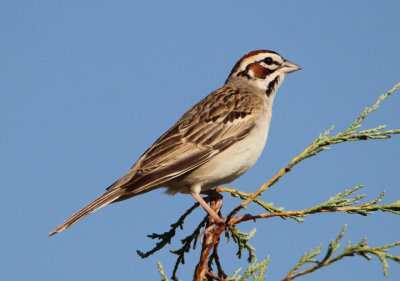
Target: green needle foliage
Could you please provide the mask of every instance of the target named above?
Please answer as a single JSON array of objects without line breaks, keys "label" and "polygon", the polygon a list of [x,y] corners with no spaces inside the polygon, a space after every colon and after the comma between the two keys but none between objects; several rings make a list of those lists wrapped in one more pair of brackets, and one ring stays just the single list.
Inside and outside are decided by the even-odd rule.
[{"label": "green needle foliage", "polygon": [[[273,213],[277,213],[284,212],[284,208],[282,207],[276,207],[271,203],[263,201],[257,198],[254,198],[253,201],[254,202],[260,206],[265,210],[268,212]],[[252,193],[248,194],[235,190],[231,190],[230,193],[233,197],[238,197],[241,199],[246,200],[252,196]],[[295,216],[281,216],[282,219],[290,218],[295,220],[298,222],[303,222],[304,220],[300,217],[303,215],[299,215]]]},{"label": "green needle foliage", "polygon": [[[261,281],[265,280],[267,276],[266,277],[265,273],[267,269],[267,265],[269,261],[269,257],[266,258],[266,259],[261,262],[257,264],[257,259],[255,259],[253,263],[249,265],[249,266],[246,270],[243,276],[241,276],[235,277],[238,273],[239,271],[235,272],[235,273],[234,277],[228,278],[227,280],[238,281],[244,281],[248,279],[249,277],[253,277],[253,281]],[[258,275],[257,273],[258,270]]]},{"label": "green needle foliage", "polygon": [[[400,241],[394,243],[376,247],[371,247],[369,246],[366,238],[362,239],[359,243],[352,245],[348,242],[342,252],[339,253],[334,256],[335,253],[339,250],[340,246],[339,242],[343,239],[347,226],[345,225],[334,241],[329,244],[325,257],[319,260],[316,257],[321,253],[322,245],[319,245],[316,249],[312,249],[304,254],[299,261],[287,275],[283,280],[292,280],[298,277],[315,271],[323,267],[327,266],[344,258],[358,255],[370,260],[372,259],[371,255],[375,255],[380,260],[382,264],[384,275],[387,276],[389,266],[387,260],[389,259],[400,264],[400,256],[395,256],[388,253],[389,249],[393,248],[400,245]],[[298,270],[308,264],[313,264],[313,265],[301,271]]]},{"label": "green needle foliage", "polygon": [[251,246],[248,242],[254,235],[256,231],[256,229],[254,229],[248,233],[244,233],[239,231],[232,227],[229,227],[229,230],[234,241],[237,245],[238,246],[238,250],[237,255],[239,259],[242,257],[242,252],[245,248],[248,252],[248,259],[247,259],[249,263],[252,262],[255,257],[254,252],[255,250],[253,246]]},{"label": "green needle foliage", "polygon": [[[362,204],[358,206],[354,206],[362,199],[365,198],[366,194],[357,195],[351,198],[347,198],[353,194],[358,190],[366,186],[363,184],[354,187],[354,188],[339,193],[328,200],[316,206],[300,211],[286,211],[282,208],[266,209],[270,213],[260,214],[254,216],[250,215],[244,216],[243,221],[252,219],[254,220],[259,219],[263,219],[278,216],[282,218],[289,217],[295,219],[299,222],[304,222],[306,216],[312,214],[331,212],[346,212],[350,214],[357,214],[366,216],[378,211],[388,212],[399,215],[400,213],[400,201],[398,201],[384,205],[377,205],[381,200],[385,194],[385,191],[381,192],[379,196],[373,200]],[[270,204],[257,199],[257,204],[261,205],[263,203]],[[233,231],[231,235],[236,235]]]},{"label": "green needle foliage", "polygon": [[373,200],[355,207],[350,207],[355,205],[362,199],[366,196],[365,194],[357,195],[353,198],[345,198],[351,195],[357,190],[362,188],[366,185],[361,184],[349,190],[346,190],[329,199],[329,200],[317,206],[301,211],[304,215],[308,214],[312,214],[320,212],[327,212],[344,211],[350,214],[357,214],[365,216],[369,215],[376,211],[390,212],[394,214],[400,214],[400,201],[395,202],[391,204],[383,205],[376,205],[382,199],[386,192],[382,191],[377,198]]},{"label": "green needle foliage", "polygon": [[335,126],[333,126],[329,129],[323,133],[314,141],[309,150],[306,154],[299,158],[297,160],[294,164],[296,164],[302,160],[309,157],[313,156],[324,150],[331,149],[327,146],[344,142],[365,140],[374,139],[387,139],[391,137],[391,135],[400,133],[400,129],[390,130],[383,131],[388,126],[384,125],[380,125],[374,128],[360,131],[356,131],[361,127],[361,123],[365,118],[379,107],[381,103],[400,87],[400,83],[399,83],[386,93],[381,95],[374,104],[370,107],[366,107],[357,119],[345,130],[332,137],[329,137]]}]

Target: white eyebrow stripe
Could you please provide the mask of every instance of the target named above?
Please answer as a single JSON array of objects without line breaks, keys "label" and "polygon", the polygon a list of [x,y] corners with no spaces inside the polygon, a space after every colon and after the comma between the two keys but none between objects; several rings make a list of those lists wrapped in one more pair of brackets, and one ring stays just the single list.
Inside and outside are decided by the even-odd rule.
[{"label": "white eyebrow stripe", "polygon": [[[246,69],[247,66],[252,63],[261,61],[265,59],[267,57],[265,53],[260,53],[262,54],[257,54],[257,55],[246,58],[241,62],[240,66],[237,70],[236,72],[238,73]],[[272,58],[275,61],[282,64],[283,60],[279,55],[273,53],[269,53],[268,56]]]}]

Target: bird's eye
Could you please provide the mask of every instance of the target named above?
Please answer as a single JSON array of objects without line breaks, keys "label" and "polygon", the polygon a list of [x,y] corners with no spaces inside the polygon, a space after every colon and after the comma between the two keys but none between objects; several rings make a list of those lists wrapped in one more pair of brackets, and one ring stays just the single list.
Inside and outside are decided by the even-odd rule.
[{"label": "bird's eye", "polygon": [[271,57],[268,57],[264,59],[263,62],[264,62],[268,65],[270,65],[274,62],[273,61]]}]

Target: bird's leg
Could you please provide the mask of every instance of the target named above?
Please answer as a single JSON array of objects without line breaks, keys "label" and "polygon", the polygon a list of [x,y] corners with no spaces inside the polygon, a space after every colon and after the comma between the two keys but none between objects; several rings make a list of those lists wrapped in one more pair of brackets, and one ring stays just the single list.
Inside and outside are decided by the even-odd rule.
[{"label": "bird's leg", "polygon": [[205,201],[198,193],[192,192],[191,193],[191,194],[201,205],[214,220],[217,224],[221,224],[225,223],[225,219],[221,218]]},{"label": "bird's leg", "polygon": [[215,190],[217,189],[208,189],[210,190],[205,190],[200,192],[200,194],[208,195],[207,196],[207,197],[203,199],[208,203],[209,203],[211,207],[218,215],[218,216],[222,217],[221,211],[222,207],[222,201],[223,197],[220,193]]}]

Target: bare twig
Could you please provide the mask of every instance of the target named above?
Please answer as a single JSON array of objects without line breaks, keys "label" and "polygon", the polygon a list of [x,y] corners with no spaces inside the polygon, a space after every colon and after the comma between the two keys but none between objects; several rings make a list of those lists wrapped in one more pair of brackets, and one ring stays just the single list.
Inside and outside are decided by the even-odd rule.
[{"label": "bare twig", "polygon": [[218,272],[218,276],[221,277],[226,278],[227,276],[227,275],[222,268],[219,257],[218,252],[218,247],[220,240],[219,238],[217,242],[215,245],[212,253],[210,257],[210,260],[213,261],[213,259],[217,267]]},{"label": "bare twig", "polygon": [[[219,224],[219,225],[214,222],[212,218],[209,218],[208,226],[204,232],[204,237],[202,242],[202,246],[200,258],[199,262],[196,267],[194,275],[194,281],[202,281],[208,271],[208,260],[212,250],[216,248],[220,239],[221,234],[225,230],[226,226],[224,223],[223,225]],[[216,192],[210,196],[210,206],[216,213],[220,213],[222,206],[222,196]]]}]

